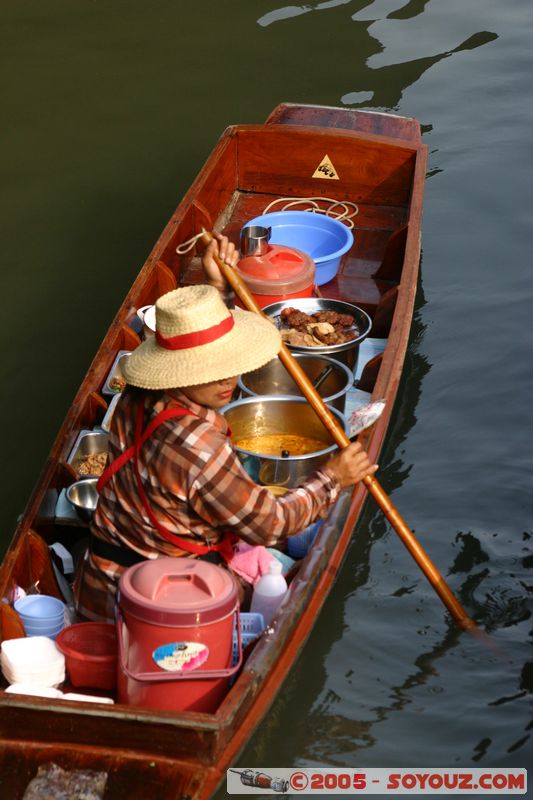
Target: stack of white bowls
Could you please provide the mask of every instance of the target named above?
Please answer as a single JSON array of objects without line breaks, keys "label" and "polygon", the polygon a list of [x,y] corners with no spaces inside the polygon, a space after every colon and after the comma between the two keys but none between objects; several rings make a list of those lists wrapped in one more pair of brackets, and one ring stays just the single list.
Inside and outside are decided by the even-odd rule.
[{"label": "stack of white bowls", "polygon": [[33,636],[2,641],[0,655],[0,666],[3,674],[10,684],[21,684],[56,688],[65,681],[65,658],[51,639],[46,636]]},{"label": "stack of white bowls", "polygon": [[57,635],[65,626],[65,604],[58,598],[46,595],[35,594],[26,596],[15,601],[14,607],[21,619],[27,636],[45,636],[55,639]]}]

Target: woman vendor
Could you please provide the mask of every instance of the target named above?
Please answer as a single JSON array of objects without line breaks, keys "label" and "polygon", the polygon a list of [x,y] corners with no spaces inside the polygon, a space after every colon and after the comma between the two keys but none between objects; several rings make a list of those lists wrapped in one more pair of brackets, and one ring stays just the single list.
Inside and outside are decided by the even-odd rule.
[{"label": "woman vendor", "polygon": [[113,621],[116,589],[119,577],[127,567],[144,559],[165,556],[205,558],[220,563],[231,561],[234,545],[239,539],[253,545],[274,546],[326,514],[343,489],[376,472],[359,444],[353,443],[329,459],[326,464],[298,487],[279,497],[255,483],[243,467],[229,437],[228,424],[218,410],[230,401],[240,374],[257,369],[275,357],[281,346],[280,334],[271,322],[251,312],[228,308],[229,291],[213,257],[218,247],[219,258],[232,266],[238,261],[234,247],[225,237],[217,237],[206,250],[202,261],[208,284],[184,287],[165,294],[156,301],[156,331],[129,356],[123,370],[127,383],[113,416],[109,439],[109,465],[99,481],[99,500],[92,524],[90,546],[79,566],[74,588],[78,613],[88,619]]}]

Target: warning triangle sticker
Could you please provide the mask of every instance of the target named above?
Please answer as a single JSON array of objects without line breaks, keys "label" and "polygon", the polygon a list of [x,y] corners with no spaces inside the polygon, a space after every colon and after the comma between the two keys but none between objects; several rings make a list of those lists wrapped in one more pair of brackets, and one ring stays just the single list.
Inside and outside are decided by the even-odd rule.
[{"label": "warning triangle sticker", "polygon": [[326,154],[316,169],[312,176],[313,178],[336,179],[340,179],[328,155]]}]

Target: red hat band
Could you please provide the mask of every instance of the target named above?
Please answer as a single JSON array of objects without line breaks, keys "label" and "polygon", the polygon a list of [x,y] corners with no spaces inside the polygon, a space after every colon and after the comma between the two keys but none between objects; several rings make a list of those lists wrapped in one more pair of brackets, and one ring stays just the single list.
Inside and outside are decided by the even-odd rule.
[{"label": "red hat band", "polygon": [[231,314],[219,323],[208,328],[184,334],[180,334],[170,337],[165,337],[157,330],[155,336],[158,345],[169,350],[177,350],[186,349],[210,343],[220,338],[231,331],[234,326],[234,319]]}]

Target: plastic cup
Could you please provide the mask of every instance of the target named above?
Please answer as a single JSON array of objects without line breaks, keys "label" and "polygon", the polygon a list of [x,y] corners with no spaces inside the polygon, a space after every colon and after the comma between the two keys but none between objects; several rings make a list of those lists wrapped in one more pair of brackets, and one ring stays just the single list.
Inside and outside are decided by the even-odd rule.
[{"label": "plastic cup", "polygon": [[34,630],[48,630],[64,624],[64,613],[56,618],[48,620],[49,619],[44,620],[27,617],[21,617],[23,623],[25,628],[30,627]]},{"label": "plastic cup", "polygon": [[64,623],[62,623],[57,626],[46,629],[34,629],[30,626],[25,626],[25,632],[26,636],[44,636],[55,639],[55,638],[64,628]]},{"label": "plastic cup", "polygon": [[15,609],[23,621],[41,620],[53,623],[58,621],[65,612],[65,604],[59,599],[52,596],[35,594],[37,595],[28,595],[15,601],[14,606]]}]

